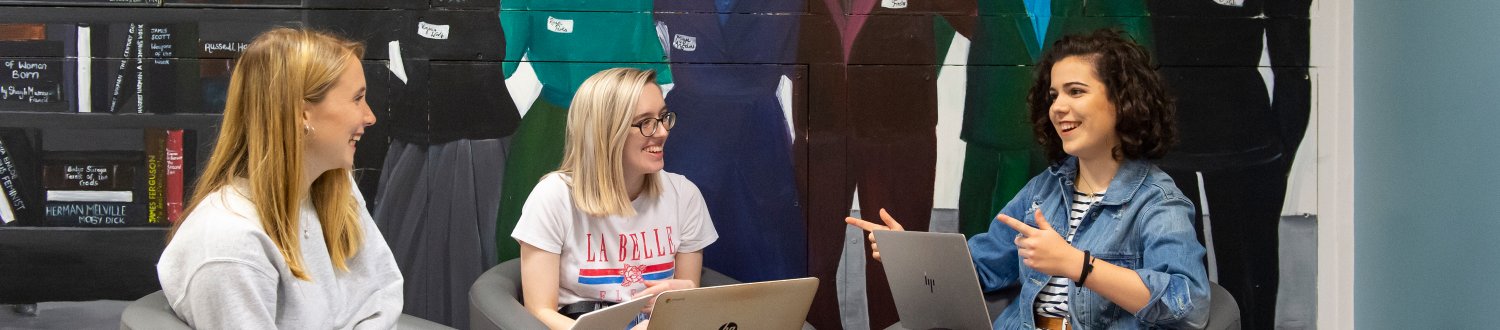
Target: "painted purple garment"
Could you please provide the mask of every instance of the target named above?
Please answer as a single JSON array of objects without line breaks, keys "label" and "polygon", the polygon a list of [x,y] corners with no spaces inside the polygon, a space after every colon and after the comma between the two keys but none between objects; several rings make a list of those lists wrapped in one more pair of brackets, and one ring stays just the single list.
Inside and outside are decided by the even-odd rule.
[{"label": "painted purple garment", "polygon": [[782,76],[795,77],[794,65],[775,65],[795,62],[797,30],[800,16],[767,14],[801,12],[802,0],[738,1],[719,7],[724,1],[711,2],[681,0],[657,2],[659,30],[664,32],[676,85],[666,98],[667,107],[678,114],[678,122],[665,146],[666,170],[686,176],[700,188],[716,226],[723,234],[719,241],[705,249],[705,266],[745,282],[804,277],[807,273],[807,234],[796,185],[788,120],[776,94]]},{"label": "painted purple garment", "polygon": [[[845,244],[842,238],[847,225],[840,220],[848,216],[857,190],[858,203],[863,210],[885,209],[909,230],[927,230],[932,212],[937,143],[935,128],[937,121],[938,21],[944,18],[973,15],[974,0],[903,1],[853,0],[825,0],[807,5],[809,19],[801,28],[800,60],[808,64],[807,155],[808,217],[810,274],[833,284]],[[853,327],[885,328],[898,320],[882,266],[874,260],[865,261],[866,301],[869,310],[868,323],[851,320]],[[842,329],[837,285],[822,285],[810,310],[809,323],[820,329]],[[973,21],[959,18],[957,26]]]},{"label": "painted purple garment", "polygon": [[850,15],[843,15],[833,14],[833,20],[841,34],[842,48],[845,62],[848,61],[854,47],[854,42],[856,38],[862,30],[878,0],[849,0],[851,7],[845,8],[840,4],[844,1],[830,0],[824,0],[825,5],[827,5],[830,13],[846,13]]}]

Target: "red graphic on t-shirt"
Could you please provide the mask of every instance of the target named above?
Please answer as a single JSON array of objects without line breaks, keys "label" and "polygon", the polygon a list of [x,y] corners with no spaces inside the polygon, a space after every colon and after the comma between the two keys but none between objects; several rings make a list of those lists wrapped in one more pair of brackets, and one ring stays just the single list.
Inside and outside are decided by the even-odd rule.
[{"label": "red graphic on t-shirt", "polygon": [[635,283],[644,283],[643,276],[647,265],[632,265],[626,264],[620,271],[621,275],[623,278],[620,285],[623,287],[627,287]]}]

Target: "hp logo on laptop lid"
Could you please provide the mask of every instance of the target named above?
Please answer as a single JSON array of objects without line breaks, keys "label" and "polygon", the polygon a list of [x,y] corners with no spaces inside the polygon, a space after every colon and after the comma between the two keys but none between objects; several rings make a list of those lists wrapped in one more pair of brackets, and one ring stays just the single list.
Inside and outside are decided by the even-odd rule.
[{"label": "hp logo on laptop lid", "polygon": [[927,273],[925,271],[923,275],[924,280],[924,284],[929,287],[929,289],[930,293],[935,293],[935,280],[929,277]]}]

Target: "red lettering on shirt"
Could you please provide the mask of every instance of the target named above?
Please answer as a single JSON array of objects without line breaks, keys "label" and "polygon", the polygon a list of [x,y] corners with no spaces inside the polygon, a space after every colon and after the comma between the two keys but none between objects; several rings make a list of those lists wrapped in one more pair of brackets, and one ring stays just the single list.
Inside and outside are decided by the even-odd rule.
[{"label": "red lettering on shirt", "polygon": [[[645,246],[641,248],[644,252],[644,257],[648,259],[653,257],[653,251],[649,246]],[[645,230],[640,233],[641,240],[645,243]],[[654,255],[662,255],[658,253]]]},{"label": "red lettering on shirt", "polygon": [[619,234],[619,251],[617,255],[617,260],[623,261],[627,255],[628,242],[627,238],[625,234]]},{"label": "red lettering on shirt", "polygon": [[[614,234],[616,242],[610,242],[607,238],[609,234],[601,233],[597,237],[597,243],[594,233],[585,233],[585,251],[581,258],[585,262],[593,263],[604,262],[639,261],[676,254],[672,225],[633,232]],[[612,249],[615,253],[613,258],[609,255]]]},{"label": "red lettering on shirt", "polygon": [[600,247],[599,249],[600,261],[605,262],[609,261],[607,254],[605,239],[605,235],[601,235],[600,240]]},{"label": "red lettering on shirt", "polygon": [[631,243],[631,260],[641,260],[640,245],[639,238],[636,233],[630,233],[629,235]]},{"label": "red lettering on shirt", "polygon": [[659,229],[652,229],[653,234],[655,238],[655,243],[657,255],[666,255],[662,249],[661,241],[659,233]]},{"label": "red lettering on shirt", "polygon": [[596,262],[596,257],[594,251],[592,248],[592,242],[591,233],[586,233],[586,251],[587,256],[586,261],[589,262]]}]

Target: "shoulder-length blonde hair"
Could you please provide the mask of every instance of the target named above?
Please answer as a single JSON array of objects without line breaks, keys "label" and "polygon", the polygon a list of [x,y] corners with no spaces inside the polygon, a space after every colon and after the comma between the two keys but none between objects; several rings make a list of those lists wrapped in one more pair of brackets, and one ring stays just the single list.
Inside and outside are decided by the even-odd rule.
[{"label": "shoulder-length blonde hair", "polygon": [[[585,80],[577,91],[569,109],[567,120],[564,157],[558,172],[569,175],[572,201],[577,208],[592,216],[618,215],[627,217],[636,215],[626,188],[622,158],[627,134],[639,134],[629,127],[643,88],[656,80],[656,71],[627,68],[612,68],[597,73]],[[642,195],[656,196],[660,189],[656,173],[648,173],[643,183]]]},{"label": "shoulder-length blonde hair", "polygon": [[[322,101],[343,71],[363,54],[363,44],[318,31],[280,27],[272,29],[256,37],[239,57],[231,77],[220,132],[213,152],[196,184],[185,214],[190,214],[210,193],[232,184],[236,178],[248,179],[248,197],[255,207],[265,232],[279,249],[292,275],[303,280],[311,280],[305,270],[300,249],[298,209],[301,195],[308,194],[320,219],[330,258],[337,269],[348,272],[346,260],[356,254],[363,238],[359,225],[358,201],[353,196],[349,169],[339,169],[323,173],[312,182],[308,192],[299,191],[304,169],[305,138],[303,112],[308,105]],[[180,221],[172,229],[173,234],[186,221]]]}]

